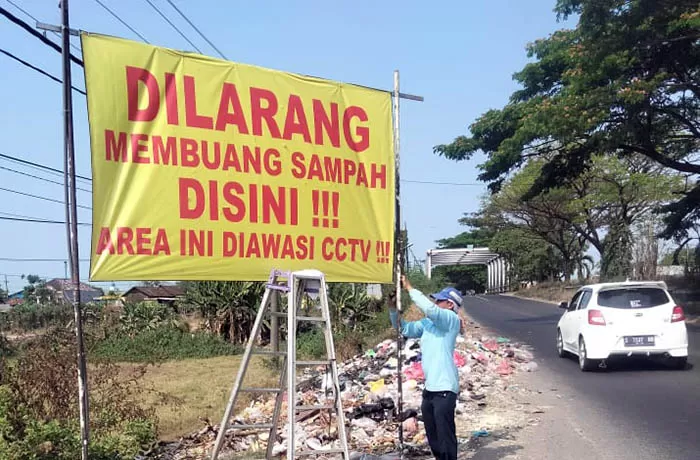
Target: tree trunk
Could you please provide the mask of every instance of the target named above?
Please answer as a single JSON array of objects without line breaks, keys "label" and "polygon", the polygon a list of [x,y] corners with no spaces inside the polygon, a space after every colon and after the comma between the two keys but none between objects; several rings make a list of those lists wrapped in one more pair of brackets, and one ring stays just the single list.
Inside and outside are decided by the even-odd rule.
[{"label": "tree trunk", "polygon": [[632,237],[629,225],[623,222],[612,224],[605,238],[603,246],[603,251],[601,255],[601,281],[621,281],[630,276],[632,267]]}]

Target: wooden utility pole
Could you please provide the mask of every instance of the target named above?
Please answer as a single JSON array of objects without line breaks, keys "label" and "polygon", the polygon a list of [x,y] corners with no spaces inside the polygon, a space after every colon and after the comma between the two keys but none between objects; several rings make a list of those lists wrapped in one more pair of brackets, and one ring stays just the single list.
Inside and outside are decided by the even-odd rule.
[{"label": "wooden utility pole", "polygon": [[66,210],[66,224],[71,281],[71,289],[73,293],[73,303],[75,330],[77,342],[79,409],[81,440],[81,460],[88,460],[89,428],[89,399],[87,383],[87,373],[82,323],[82,310],[80,294],[80,280],[77,222],[76,182],[73,119],[71,62],[70,57],[70,39],[71,31],[69,23],[69,0],[60,0],[62,20],[61,24],[62,44],[63,79],[64,137],[64,191]]}]

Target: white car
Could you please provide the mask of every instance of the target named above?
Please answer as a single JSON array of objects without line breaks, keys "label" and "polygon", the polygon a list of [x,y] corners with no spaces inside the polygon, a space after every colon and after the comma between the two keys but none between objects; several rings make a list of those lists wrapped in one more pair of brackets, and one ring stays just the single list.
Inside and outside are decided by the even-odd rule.
[{"label": "white car", "polygon": [[587,285],[579,289],[570,302],[563,302],[558,306],[566,311],[557,324],[557,350],[560,357],[565,357],[569,353],[577,355],[581,371],[588,371],[605,366],[605,360],[613,356],[663,356],[669,359],[674,367],[681,369],[686,367],[688,352],[688,338],[683,309],[674,302],[664,282],[626,282]]}]

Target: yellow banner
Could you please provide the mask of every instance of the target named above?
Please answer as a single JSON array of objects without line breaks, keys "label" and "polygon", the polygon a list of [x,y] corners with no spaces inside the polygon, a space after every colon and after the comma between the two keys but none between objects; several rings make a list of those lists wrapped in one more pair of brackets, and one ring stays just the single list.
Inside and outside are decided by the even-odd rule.
[{"label": "yellow banner", "polygon": [[265,280],[273,268],[285,270],[319,269],[333,282],[388,282],[392,279],[395,183],[390,93],[356,86],[220,60],[106,36],[82,33],[91,143],[93,182],[93,220],[90,280]]}]

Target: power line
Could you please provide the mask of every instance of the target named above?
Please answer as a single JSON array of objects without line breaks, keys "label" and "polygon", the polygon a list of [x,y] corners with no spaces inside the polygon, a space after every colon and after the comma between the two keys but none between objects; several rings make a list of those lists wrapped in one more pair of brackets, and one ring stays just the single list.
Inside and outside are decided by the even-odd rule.
[{"label": "power line", "polygon": [[[63,175],[63,171],[51,167],[12,156],[0,153],[0,157],[9,160],[33,167],[52,172],[58,174]],[[428,185],[466,186],[482,186],[485,184],[479,183],[464,183],[452,182],[430,181],[413,180],[401,179],[401,182]],[[85,181],[93,181],[89,177],[77,175],[76,177]],[[0,168],[1,169],[7,169],[5,168]]]},{"label": "power line", "polygon": [[429,181],[407,180],[402,179],[401,182],[410,183],[429,185],[438,185],[461,186],[482,186],[485,184],[479,183],[459,183],[449,182]]},{"label": "power line", "polygon": [[[60,204],[64,204],[64,202],[60,200],[55,199],[37,195],[29,194],[31,193],[22,192],[2,187],[0,187],[0,190],[37,199],[56,203]],[[89,210],[93,209],[87,206],[81,205],[76,205],[77,207]]]},{"label": "power line", "polygon": [[97,3],[111,15],[116,19],[123,25],[126,27],[133,33],[146,43],[151,43],[147,39],[127,23],[118,15],[103,3],[99,0],[93,0]]},{"label": "power line", "polygon": [[201,32],[199,28],[192,23],[189,19],[171,0],[166,0],[179,14],[207,43],[223,58],[227,60],[229,59]]},{"label": "power line", "polygon": [[[0,220],[8,221],[23,222],[35,223],[54,224],[61,224],[65,225],[65,221],[51,220],[37,218],[33,218],[29,217],[28,218],[22,217],[8,217],[0,216]],[[82,223],[80,221],[77,225],[85,226],[89,226],[92,224],[86,223]],[[10,213],[0,213],[4,215]]]},{"label": "power line", "polygon": [[[33,70],[55,81],[55,82],[62,83],[62,80],[52,75],[40,68],[35,66],[11,53],[1,48],[0,49],[0,53],[4,54],[12,59]],[[72,85],[71,84],[71,88],[75,91],[80,93],[86,96],[86,92]]]},{"label": "power line", "polygon": [[[63,171],[61,170],[20,158],[13,156],[5,154],[0,153],[0,158],[2,158],[18,163],[36,168],[52,172],[63,176]],[[76,175],[76,178],[81,179],[85,181],[91,182],[93,180],[91,178],[79,175]]]},{"label": "power line", "polygon": [[20,214],[3,212],[0,212],[0,215],[3,215],[13,217],[17,217],[30,219],[34,219],[34,217]]},{"label": "power line", "polygon": [[[40,33],[27,23],[4,8],[0,7],[0,14],[4,16],[12,22],[14,23],[56,51],[60,53],[62,52],[62,48],[58,45],[50,40]],[[82,60],[69,53],[71,60],[82,67],[84,67],[84,64]]]},{"label": "power line", "polygon": [[189,39],[175,24],[171,22],[163,12],[154,4],[153,4],[151,0],[144,0],[172,27],[172,28],[196,50],[201,54],[202,54],[201,50],[191,41]]},{"label": "power line", "polygon": [[[0,261],[7,262],[63,262],[67,260],[66,258],[0,258]],[[90,261],[90,259],[78,259],[82,262]]]},{"label": "power line", "polygon": [[[15,170],[11,168],[0,166],[0,170],[4,170],[21,175],[44,181],[46,182],[63,186],[64,184],[60,182],[34,175],[21,171]],[[75,189],[86,192],[91,193],[91,190],[86,189],[78,187]]]},{"label": "power line", "polygon": [[[41,22],[37,19],[37,18],[21,7],[11,0],[6,0],[8,3],[21,12],[33,20],[37,23]],[[71,47],[80,53],[82,52],[80,48],[75,45],[71,43]],[[62,36],[59,33],[55,31],[51,31],[55,36],[60,37]]]}]

